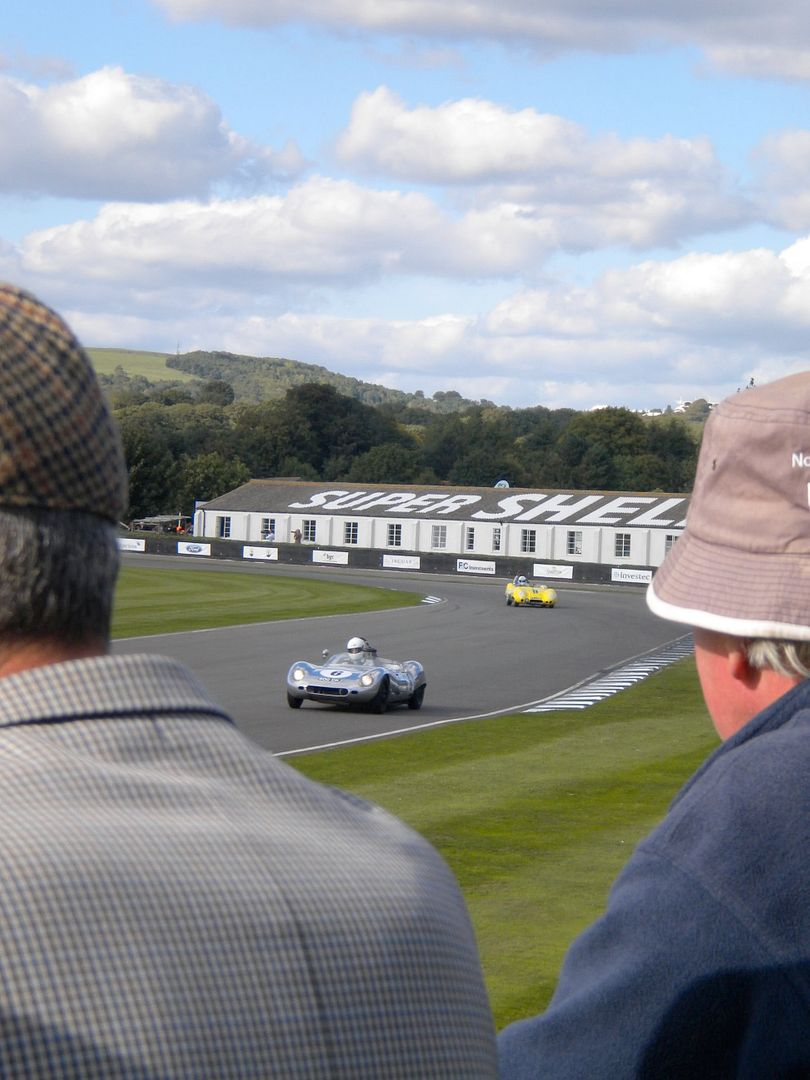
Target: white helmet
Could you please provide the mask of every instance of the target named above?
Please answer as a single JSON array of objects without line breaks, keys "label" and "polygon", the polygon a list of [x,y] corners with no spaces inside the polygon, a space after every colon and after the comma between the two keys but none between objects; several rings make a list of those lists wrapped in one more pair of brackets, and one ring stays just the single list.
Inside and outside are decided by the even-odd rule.
[{"label": "white helmet", "polygon": [[365,647],[365,640],[359,637],[353,637],[348,640],[346,648],[350,652],[356,652],[363,651]]}]

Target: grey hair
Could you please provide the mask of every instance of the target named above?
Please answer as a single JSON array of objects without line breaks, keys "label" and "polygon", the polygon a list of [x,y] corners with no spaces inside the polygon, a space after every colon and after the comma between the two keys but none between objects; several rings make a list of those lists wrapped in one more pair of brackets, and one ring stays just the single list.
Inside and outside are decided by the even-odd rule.
[{"label": "grey hair", "polygon": [[750,665],[757,669],[769,669],[786,676],[806,678],[810,677],[810,641],[796,641],[764,639],[746,641],[746,654]]},{"label": "grey hair", "polygon": [[120,561],[114,525],[94,515],[82,512],[32,509],[1,509],[0,514],[0,641],[18,639],[48,639],[75,645],[109,637],[114,590]]}]

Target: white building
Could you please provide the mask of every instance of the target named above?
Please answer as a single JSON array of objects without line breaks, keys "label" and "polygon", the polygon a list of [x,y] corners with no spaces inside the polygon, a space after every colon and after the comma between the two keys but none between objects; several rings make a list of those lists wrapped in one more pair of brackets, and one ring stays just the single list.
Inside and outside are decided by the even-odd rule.
[{"label": "white building", "polygon": [[645,574],[611,574],[611,580],[648,580],[684,527],[689,498],[685,494],[673,495],[519,489],[340,484],[279,479],[253,480],[196,508],[193,536],[213,540],[242,541],[256,558],[255,546],[267,543],[303,545],[312,550],[311,561],[433,570],[447,567],[447,556],[474,572],[506,574],[522,568],[536,577],[604,579],[594,568],[632,568],[651,571]]}]

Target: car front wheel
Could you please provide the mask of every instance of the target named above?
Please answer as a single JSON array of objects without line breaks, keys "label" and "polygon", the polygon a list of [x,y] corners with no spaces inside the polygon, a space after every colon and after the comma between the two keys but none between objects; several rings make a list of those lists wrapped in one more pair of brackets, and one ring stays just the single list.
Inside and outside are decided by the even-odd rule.
[{"label": "car front wheel", "polygon": [[417,710],[421,708],[424,698],[426,686],[423,684],[418,688],[408,700],[408,709]]},{"label": "car front wheel", "polygon": [[371,703],[371,712],[377,714],[385,713],[388,703],[390,689],[389,684],[389,680],[386,676],[381,683],[378,691]]},{"label": "car front wheel", "polygon": [[302,699],[293,695],[288,692],[287,695],[287,702],[290,708],[297,709],[301,707],[302,703]]}]

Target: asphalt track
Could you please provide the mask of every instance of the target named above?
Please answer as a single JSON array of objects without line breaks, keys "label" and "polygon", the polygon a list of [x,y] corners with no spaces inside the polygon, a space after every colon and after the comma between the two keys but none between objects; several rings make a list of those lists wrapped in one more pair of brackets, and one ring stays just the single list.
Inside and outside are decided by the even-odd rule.
[{"label": "asphalt track", "polygon": [[[333,568],[270,567],[172,557],[124,555],[126,564],[329,578],[350,576],[354,581],[442,598],[440,602],[375,613],[297,619],[115,641],[114,653],[157,652],[177,658],[198,674],[214,698],[230,711],[238,727],[261,746],[283,755],[435,725],[500,713],[518,711],[683,636],[683,629],[649,614],[642,590],[634,587],[605,588],[561,585],[555,609],[515,609],[504,604],[504,580],[357,571]],[[307,702],[297,711],[286,705],[285,683],[288,667],[297,659],[319,659],[323,649],[339,650],[352,635],[366,636],[386,657],[419,659],[427,667],[428,687],[423,708],[417,712],[400,706],[381,716],[342,710]]]}]

